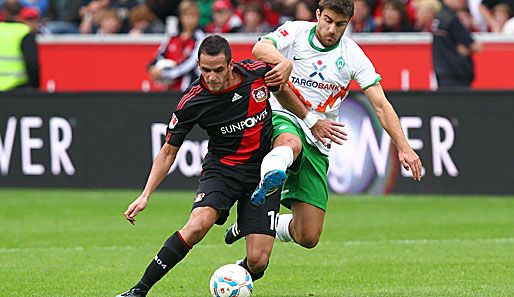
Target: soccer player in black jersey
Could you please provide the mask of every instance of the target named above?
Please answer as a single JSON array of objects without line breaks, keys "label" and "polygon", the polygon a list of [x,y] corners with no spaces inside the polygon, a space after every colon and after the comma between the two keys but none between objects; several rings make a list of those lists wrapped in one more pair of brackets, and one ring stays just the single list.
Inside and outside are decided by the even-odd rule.
[{"label": "soccer player in black jersey", "polygon": [[132,289],[118,296],[145,296],[152,286],[188,254],[190,249],[202,239],[214,224],[222,225],[226,220],[230,209],[238,200],[237,212],[238,216],[237,221],[241,234],[247,237],[247,256],[240,264],[250,273],[254,281],[262,277],[267,267],[273,244],[275,233],[275,223],[279,212],[280,202],[280,190],[270,196],[264,205],[256,206],[250,202],[250,197],[260,181],[260,166],[262,159],[270,150],[273,129],[271,109],[268,100],[270,90],[264,82],[265,74],[272,69],[270,65],[260,61],[244,60],[235,64],[231,57],[231,50],[227,41],[217,34],[206,38],[199,47],[198,58],[201,75],[184,93],[172,116],[167,131],[166,141],[154,162],[145,187],[142,193],[128,208],[124,215],[128,221],[135,225],[135,216],[146,207],[150,196],[167,174],[187,133],[197,124],[208,132],[209,138],[208,152],[203,163],[203,172],[191,214],[189,220],[183,228],[167,239],[162,248],[149,265],[140,281]]}]

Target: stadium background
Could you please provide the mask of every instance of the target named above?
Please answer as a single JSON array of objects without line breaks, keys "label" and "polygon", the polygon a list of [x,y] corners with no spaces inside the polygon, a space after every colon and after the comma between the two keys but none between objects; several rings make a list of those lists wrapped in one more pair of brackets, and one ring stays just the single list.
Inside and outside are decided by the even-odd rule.
[{"label": "stadium background", "polygon": [[[164,126],[180,96],[179,92],[159,92],[159,86],[150,82],[145,68],[162,36],[131,37],[126,35],[104,36],[47,35],[39,37],[41,68],[41,94],[3,94],[1,98],[0,120],[2,146],[0,162],[1,173],[0,186],[30,187],[141,188],[151,163],[163,141]],[[501,159],[513,151],[514,142],[507,127],[514,127],[509,111],[513,107],[514,87],[514,39],[492,34],[476,35],[484,44],[484,50],[476,55],[476,79],[471,90],[444,92],[430,91],[435,88],[431,63],[430,36],[422,33],[405,34],[357,34],[353,36],[371,59],[383,78],[381,82],[398,113],[411,144],[421,156],[425,166],[423,183],[411,183],[407,174],[398,163],[394,146],[378,122],[368,103],[353,84],[351,93],[342,106],[341,120],[347,124],[351,139],[343,146],[337,146],[332,150],[329,178],[330,189],[337,193],[417,193],[514,194],[511,169],[514,165],[512,158]],[[169,189],[194,189],[200,172],[200,164],[206,149],[205,134],[197,130],[191,136],[191,141],[182,149],[171,178],[166,180],[162,187]],[[251,48],[257,37],[238,34],[226,34],[233,47],[235,61],[251,56]],[[502,162],[505,166],[490,166]]]}]

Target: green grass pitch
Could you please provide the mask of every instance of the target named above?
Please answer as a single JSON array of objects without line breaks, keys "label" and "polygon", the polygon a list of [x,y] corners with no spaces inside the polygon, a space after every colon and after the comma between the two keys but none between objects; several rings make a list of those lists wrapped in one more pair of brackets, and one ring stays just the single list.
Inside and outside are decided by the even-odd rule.
[{"label": "green grass pitch", "polygon": [[[290,243],[276,242],[265,277],[255,283],[254,297],[299,296],[514,296],[514,197],[454,196],[347,196],[331,195],[323,233],[319,245],[311,251]],[[121,215],[140,192],[117,190],[42,190],[0,189],[0,296],[113,296],[126,290],[138,281],[147,265],[168,237],[186,223],[194,196],[194,192],[176,192],[160,191],[154,194],[147,209],[138,215],[136,226],[131,226]],[[191,252],[152,289],[150,296],[209,296],[208,283],[212,272],[221,265],[234,262],[244,256],[244,239],[230,247],[223,243],[224,230],[234,219],[233,214],[225,226],[213,228],[203,241],[193,248]]]}]

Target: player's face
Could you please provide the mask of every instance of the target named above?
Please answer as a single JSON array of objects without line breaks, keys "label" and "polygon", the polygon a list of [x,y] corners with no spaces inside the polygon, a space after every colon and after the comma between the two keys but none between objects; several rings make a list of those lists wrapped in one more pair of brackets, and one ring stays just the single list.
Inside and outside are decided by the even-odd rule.
[{"label": "player's face", "polygon": [[330,9],[326,8],[322,12],[318,9],[316,13],[317,14],[318,24],[316,30],[316,36],[320,42],[324,47],[330,47],[336,45],[340,40],[343,35],[345,30],[348,25],[350,18],[342,14],[339,14]]},{"label": "player's face", "polygon": [[218,92],[224,90],[227,86],[226,87],[229,72],[233,70],[233,60],[227,63],[226,58],[224,53],[221,53],[215,56],[212,56],[202,53],[198,62],[200,68],[201,74],[207,86],[210,90],[214,92]]}]

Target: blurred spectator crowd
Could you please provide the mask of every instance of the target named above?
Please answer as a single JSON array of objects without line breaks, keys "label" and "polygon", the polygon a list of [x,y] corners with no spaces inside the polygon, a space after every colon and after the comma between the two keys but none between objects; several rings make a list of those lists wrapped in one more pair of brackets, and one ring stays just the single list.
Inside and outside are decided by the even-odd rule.
[{"label": "blurred spectator crowd", "polygon": [[[7,15],[14,15],[18,21],[26,23],[33,32],[43,34],[111,34],[124,33],[135,35],[150,33],[171,33],[182,30],[182,22],[179,15],[179,5],[183,0],[0,0],[0,21],[4,21]],[[208,33],[227,33],[231,32],[252,33],[264,33],[269,32],[288,20],[316,21],[317,0],[193,0],[198,4],[187,13],[198,13],[198,28]],[[440,0],[354,0],[355,14],[348,30],[353,33],[364,32],[409,32],[432,31],[433,20],[444,5]],[[456,0],[461,2],[455,12],[466,29],[472,32],[501,32],[514,34],[514,0]]]}]

